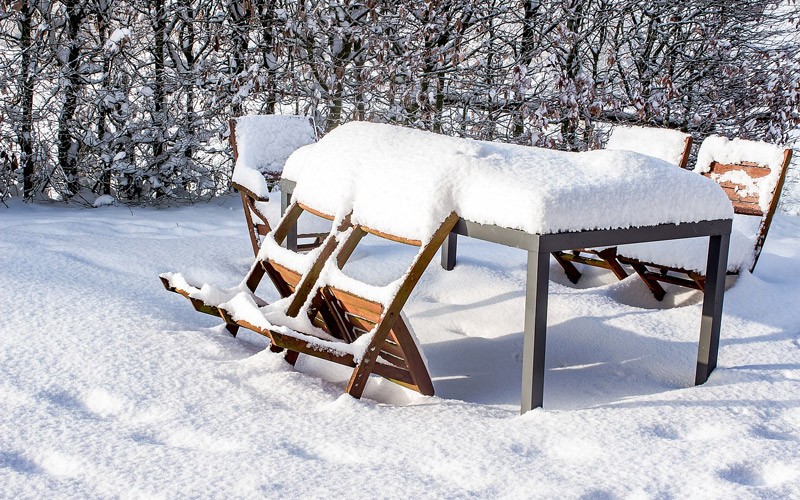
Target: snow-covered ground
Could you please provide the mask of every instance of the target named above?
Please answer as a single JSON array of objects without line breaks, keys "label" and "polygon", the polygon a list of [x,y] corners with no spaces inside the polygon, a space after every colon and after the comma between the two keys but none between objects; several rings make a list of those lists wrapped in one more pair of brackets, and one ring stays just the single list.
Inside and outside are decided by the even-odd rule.
[{"label": "snow-covered ground", "polygon": [[[0,208],[0,297],[6,306],[0,326],[0,497],[374,497],[799,497],[800,485],[800,217],[777,215],[755,274],[732,279],[726,295],[719,366],[705,386],[692,386],[700,312],[698,292],[681,292],[658,304],[635,277],[617,283],[609,273],[590,270],[578,286],[571,285],[554,264],[551,272],[545,407],[519,417],[525,253],[468,239],[459,239],[459,264],[451,273],[431,265],[406,308],[428,359],[438,396],[424,398],[380,379],[369,382],[363,401],[342,394],[347,371],[302,357],[296,370],[265,348],[265,340],[246,331],[235,339],[222,332],[215,318],[194,312],[185,299],[164,291],[156,276],[173,269],[222,286],[234,286],[249,267],[251,255],[238,199],[230,197],[214,203],[170,210],[105,207],[93,210],[13,203],[10,209]],[[351,259],[358,274],[388,281],[412,251],[370,240]],[[265,283],[261,294],[272,300],[276,295]]]}]

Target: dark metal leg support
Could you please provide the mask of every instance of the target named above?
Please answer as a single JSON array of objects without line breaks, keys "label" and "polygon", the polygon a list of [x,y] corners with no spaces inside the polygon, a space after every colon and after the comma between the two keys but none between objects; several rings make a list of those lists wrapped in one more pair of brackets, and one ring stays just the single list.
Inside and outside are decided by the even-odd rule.
[{"label": "dark metal leg support", "polygon": [[521,407],[520,413],[524,413],[534,408],[542,406],[543,400],[545,365],[545,354],[549,273],[549,253],[543,252],[530,251],[528,254],[524,332]]},{"label": "dark metal leg support", "polygon": [[[293,224],[289,230],[285,241],[284,246],[289,249],[296,252],[298,247],[297,236],[297,224]],[[290,191],[281,191],[281,215],[285,214],[286,210],[291,202],[292,192]]]},{"label": "dark metal leg support", "polygon": [[442,245],[441,250],[441,264],[444,269],[449,271],[454,268],[456,263],[457,241],[457,234],[451,232]]},{"label": "dark metal leg support", "polygon": [[724,290],[727,266],[728,249],[731,235],[710,236],[709,244],[704,295],[695,382],[696,386],[705,382],[716,366],[719,342],[722,314]]}]

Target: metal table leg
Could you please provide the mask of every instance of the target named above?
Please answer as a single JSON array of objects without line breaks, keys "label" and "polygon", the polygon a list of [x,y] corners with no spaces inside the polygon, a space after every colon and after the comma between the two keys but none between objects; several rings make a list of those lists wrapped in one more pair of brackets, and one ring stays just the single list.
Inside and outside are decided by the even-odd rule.
[{"label": "metal table leg", "polygon": [[[287,248],[293,251],[297,251],[297,224],[295,223],[289,229],[284,245]],[[282,186],[281,197],[281,215],[283,215],[291,202],[292,192],[287,190],[285,186]]]},{"label": "metal table leg", "polygon": [[709,243],[706,272],[706,282],[705,286],[695,380],[696,385],[703,384],[707,379],[716,366],[717,362],[723,303],[725,281],[727,270],[727,260],[730,234],[709,237]]},{"label": "metal table leg", "polygon": [[545,372],[545,354],[549,273],[549,252],[528,251],[528,255],[524,331],[521,407],[520,414],[543,405],[544,376]]},{"label": "metal table leg", "polygon": [[457,247],[457,234],[452,232],[447,237],[441,248],[441,264],[444,269],[449,271],[455,267]]}]

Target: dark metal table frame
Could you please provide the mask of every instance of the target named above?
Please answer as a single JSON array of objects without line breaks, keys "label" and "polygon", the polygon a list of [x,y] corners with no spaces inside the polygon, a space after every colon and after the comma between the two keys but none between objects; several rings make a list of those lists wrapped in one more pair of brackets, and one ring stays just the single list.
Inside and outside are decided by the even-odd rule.
[{"label": "dark metal table frame", "polygon": [[[709,237],[705,285],[695,379],[695,385],[703,384],[717,365],[717,361],[729,243],[732,224],[732,219],[725,219],[676,224],[663,224],[635,228],[570,232],[540,235],[493,225],[482,224],[461,219],[442,246],[441,261],[444,268],[450,271],[456,264],[457,234],[527,250],[527,268],[522,379],[521,414],[543,405],[550,253],[558,251],[697,237]],[[281,179],[281,204],[283,213],[289,204],[295,182]],[[297,246],[297,230],[293,227],[286,244],[291,248]]]}]

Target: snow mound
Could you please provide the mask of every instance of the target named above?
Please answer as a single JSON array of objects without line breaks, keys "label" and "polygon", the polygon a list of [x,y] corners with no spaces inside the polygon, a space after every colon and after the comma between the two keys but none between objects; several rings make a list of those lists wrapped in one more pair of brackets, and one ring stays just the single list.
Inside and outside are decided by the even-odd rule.
[{"label": "snow mound", "polygon": [[340,126],[317,143],[300,149],[289,157],[284,172],[284,178],[297,182],[294,198],[334,215],[353,209],[353,221],[381,231],[425,242],[453,210],[467,220],[542,234],[572,231],[620,228],[732,218],[731,204],[720,187],[713,182],[658,159],[633,152],[604,150],[576,153],[447,137],[427,132],[383,124],[355,122]]},{"label": "snow mound", "polygon": [[299,148],[316,141],[316,132],[310,118],[304,116],[286,115],[252,115],[236,118],[235,134],[238,154],[232,181],[248,188],[259,197],[268,197],[269,189],[264,179],[264,174],[279,175],[282,171],[288,157]]},{"label": "snow mound", "polygon": [[686,139],[691,135],[675,130],[661,128],[630,126],[615,126],[612,131],[605,147],[608,150],[617,150],[632,151],[664,160],[675,165],[680,165],[684,152]]},{"label": "snow mound", "polygon": [[105,206],[113,205],[116,201],[114,197],[110,195],[102,195],[97,197],[93,203],[93,207],[97,208]]}]

